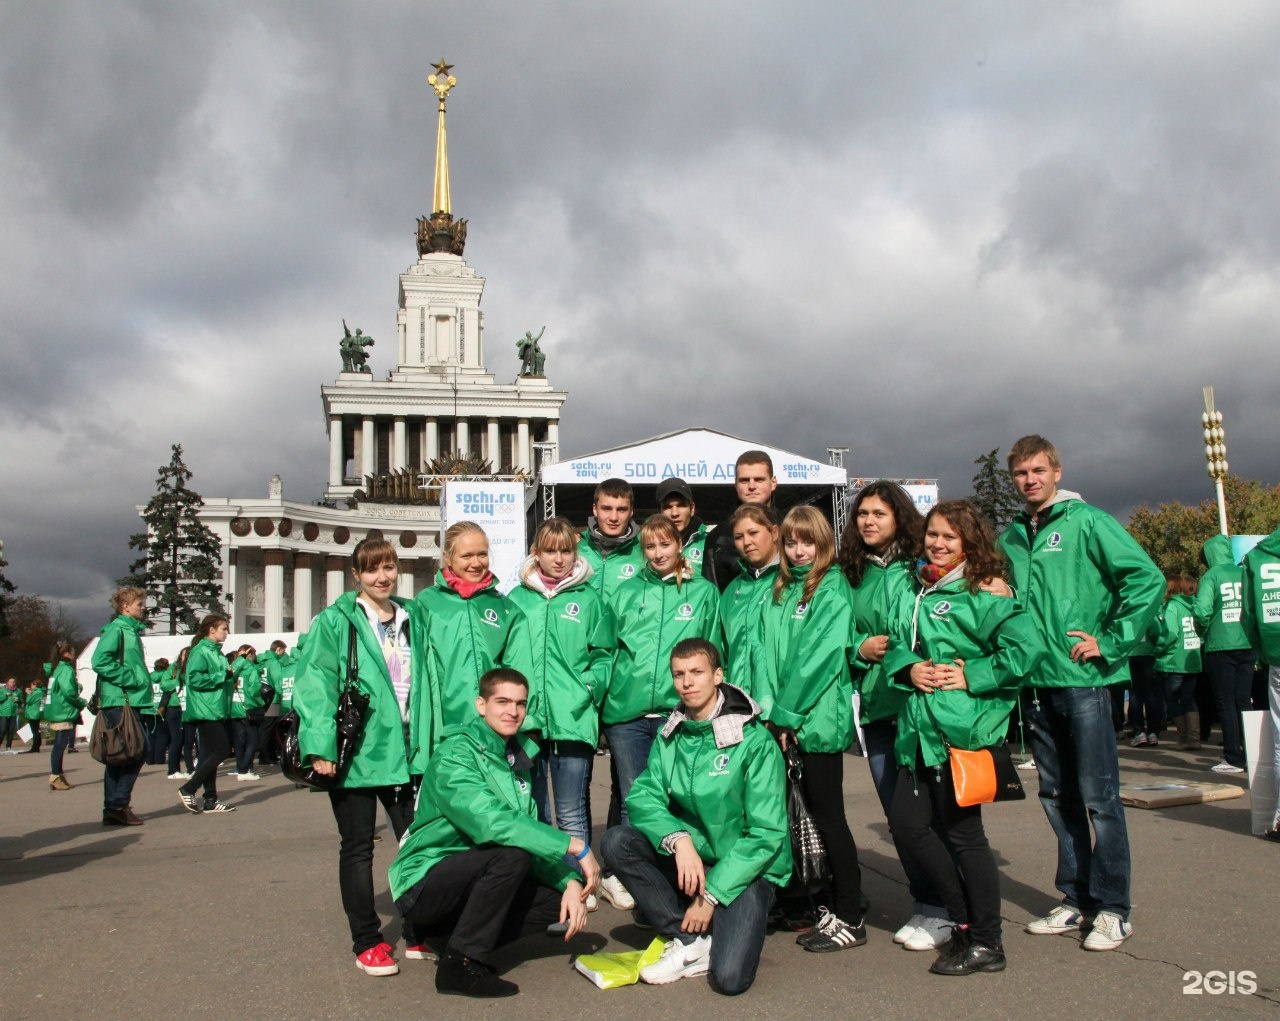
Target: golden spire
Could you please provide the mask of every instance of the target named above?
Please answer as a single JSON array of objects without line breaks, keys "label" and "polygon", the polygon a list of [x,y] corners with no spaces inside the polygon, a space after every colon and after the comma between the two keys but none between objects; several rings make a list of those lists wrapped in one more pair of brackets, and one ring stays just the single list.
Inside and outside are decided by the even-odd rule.
[{"label": "golden spire", "polygon": [[438,121],[437,146],[432,211],[437,212],[451,213],[451,203],[447,151],[446,128],[446,100],[450,91],[457,83],[456,77],[449,73],[453,66],[446,63],[443,58],[434,66],[434,73],[427,76],[427,81],[438,97]]}]

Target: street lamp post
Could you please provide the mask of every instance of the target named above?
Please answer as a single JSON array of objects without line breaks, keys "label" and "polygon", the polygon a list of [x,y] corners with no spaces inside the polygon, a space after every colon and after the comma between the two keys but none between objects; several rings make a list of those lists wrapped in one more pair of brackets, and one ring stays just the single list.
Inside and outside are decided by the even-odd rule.
[{"label": "street lamp post", "polygon": [[1223,480],[1228,473],[1229,467],[1226,457],[1227,452],[1222,412],[1215,409],[1213,387],[1203,387],[1205,411],[1202,415],[1203,434],[1208,475],[1215,480],[1220,530],[1223,535],[1229,535]]}]

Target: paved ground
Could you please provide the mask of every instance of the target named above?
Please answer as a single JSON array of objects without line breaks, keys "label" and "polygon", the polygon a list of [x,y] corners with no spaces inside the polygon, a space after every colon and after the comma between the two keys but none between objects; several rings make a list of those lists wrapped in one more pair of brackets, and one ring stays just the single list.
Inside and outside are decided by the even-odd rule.
[{"label": "paved ground", "polygon": [[[550,1019],[675,1016],[705,1019],[798,1018],[1269,1018],[1280,1016],[1280,848],[1249,835],[1248,797],[1217,804],[1128,813],[1134,857],[1134,936],[1119,952],[1083,953],[1077,937],[1029,937],[1020,924],[1054,906],[1052,837],[1037,800],[988,808],[984,814],[1002,865],[1008,971],[959,979],[928,975],[932,954],[903,952],[890,936],[910,911],[904,883],[862,760],[847,759],[847,798],[871,904],[868,945],[828,956],[805,953],[781,932],[768,938],[756,986],[742,998],[719,998],[702,980],[601,992],[568,969],[569,953],[644,945],[648,938],[607,905],[591,917],[593,931],[565,944],[537,936],[505,951],[505,973],[523,987],[517,1000],[491,1004],[435,995],[431,963],[406,961],[397,977],[372,980],[354,968],[336,884],[337,836],[325,796],[298,791],[273,771],[256,784],[225,780],[224,798],[240,810],[227,816],[193,817],[182,810],[161,767],[146,767],[133,802],[146,827],[105,829],[100,825],[101,769],[85,752],[66,759],[72,792],[50,792],[45,755],[0,755],[0,1015],[9,1019],[129,1018],[491,1018]],[[1155,777],[1209,779],[1213,753],[1180,753],[1164,748],[1122,751],[1126,781]],[[1192,973],[1254,974],[1258,992],[1186,993]],[[384,919],[394,916],[384,877],[395,846],[388,836],[379,846],[375,872]],[[594,795],[602,818],[608,771],[598,767]]]}]

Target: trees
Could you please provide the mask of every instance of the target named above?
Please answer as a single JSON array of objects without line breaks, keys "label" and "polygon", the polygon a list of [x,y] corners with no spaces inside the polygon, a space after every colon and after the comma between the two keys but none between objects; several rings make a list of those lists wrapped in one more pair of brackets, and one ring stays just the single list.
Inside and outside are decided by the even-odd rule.
[{"label": "trees", "polygon": [[1000,460],[997,447],[975,459],[974,463],[979,467],[972,480],[972,492],[967,500],[985,516],[998,536],[1023,508],[1023,502],[1008,471]]},{"label": "trees", "polygon": [[[1210,498],[1193,507],[1179,502],[1164,503],[1153,509],[1144,503],[1131,517],[1128,530],[1165,573],[1197,576],[1204,570],[1200,555],[1204,541],[1219,531],[1216,500]],[[1269,486],[1257,481],[1228,476],[1223,480],[1228,514],[1228,526],[1231,534],[1270,534],[1280,523],[1280,485]]]},{"label": "trees", "polygon": [[3,638],[9,634],[9,626],[7,620],[7,609],[12,602],[10,595],[17,588],[4,576],[3,569],[9,565],[3,555],[3,542],[0,542],[0,638]]},{"label": "trees", "polygon": [[193,476],[182,460],[182,446],[174,444],[169,464],[159,469],[155,493],[142,514],[148,529],[129,538],[129,548],[141,551],[141,557],[130,565],[130,574],[119,580],[119,584],[144,588],[162,627],[167,624],[169,634],[178,634],[180,627],[188,631],[195,629],[200,611],[222,610],[221,569],[221,545],[215,534],[198,520],[197,510],[204,505],[201,496],[186,485]]},{"label": "trees", "polygon": [[42,664],[47,661],[54,642],[61,640],[69,641],[78,648],[86,640],[86,634],[60,603],[35,596],[19,596],[8,599],[7,613],[10,633],[0,641],[0,682],[13,675],[24,686],[32,680],[43,677]]}]

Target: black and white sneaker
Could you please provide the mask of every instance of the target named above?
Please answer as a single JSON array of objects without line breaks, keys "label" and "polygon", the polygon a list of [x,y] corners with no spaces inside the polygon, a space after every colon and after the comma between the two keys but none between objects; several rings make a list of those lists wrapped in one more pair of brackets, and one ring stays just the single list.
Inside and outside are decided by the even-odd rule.
[{"label": "black and white sneaker", "polygon": [[199,806],[194,795],[178,790],[178,797],[180,802],[186,810],[194,814],[199,814],[200,810]]},{"label": "black and white sneaker", "polygon": [[804,949],[811,952],[824,953],[833,952],[861,946],[867,942],[865,926],[861,920],[855,924],[850,924],[832,913],[827,912],[803,944]]},{"label": "black and white sneaker", "polygon": [[203,813],[223,813],[236,811],[235,806],[229,806],[219,801],[211,803],[206,802],[203,807]]}]

